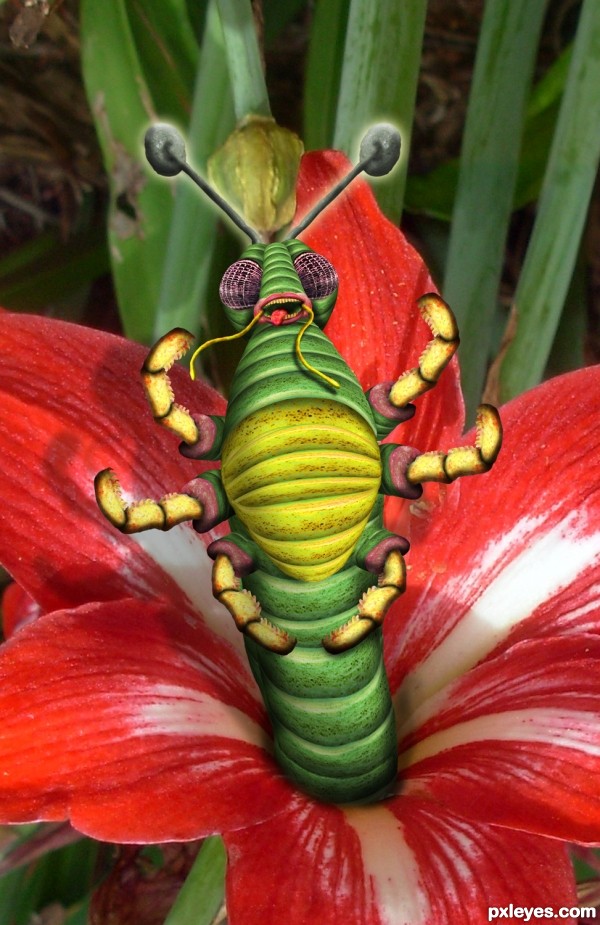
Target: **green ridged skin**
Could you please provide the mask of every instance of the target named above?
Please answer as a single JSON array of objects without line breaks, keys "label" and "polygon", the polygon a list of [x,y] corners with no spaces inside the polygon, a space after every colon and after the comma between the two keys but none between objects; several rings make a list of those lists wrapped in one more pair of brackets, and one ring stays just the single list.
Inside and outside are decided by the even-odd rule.
[{"label": "green ridged skin", "polygon": [[[321,645],[322,637],[355,613],[357,601],[374,582],[375,576],[351,564],[324,581],[299,582],[279,574],[264,555],[258,569],[244,579],[244,585],[261,601],[263,617],[298,637],[298,643],[292,652],[284,657],[268,651],[247,638],[245,642],[249,661],[271,719],[277,760],[285,774],[313,796],[324,801],[344,804],[373,802],[389,794],[397,777],[397,746],[395,720],[387,678],[383,665],[381,630],[376,631],[354,648],[335,655],[328,653]],[[232,526],[239,530],[241,525],[233,518]],[[381,517],[378,509],[375,520]]]},{"label": "green ridged skin", "polygon": [[[367,803],[389,795],[397,774],[397,745],[394,713],[382,656],[382,637],[379,629],[353,648],[333,656],[323,648],[322,638],[354,616],[362,595],[377,582],[376,576],[357,565],[357,548],[369,548],[382,534],[381,461],[372,410],[354,374],[316,323],[307,327],[300,346],[308,363],[340,382],[339,390],[306,371],[295,354],[299,324],[255,326],[233,381],[225,423],[221,470],[224,488],[236,514],[230,521],[234,537],[244,549],[250,550],[258,567],[243,579],[243,587],[255,595],[266,619],[298,639],[295,649],[283,657],[244,637],[249,660],[273,726],[276,758],[285,774],[314,797],[333,803]],[[284,272],[287,245],[269,245],[267,264],[270,279],[263,280],[260,297],[298,288],[290,273]]]}]

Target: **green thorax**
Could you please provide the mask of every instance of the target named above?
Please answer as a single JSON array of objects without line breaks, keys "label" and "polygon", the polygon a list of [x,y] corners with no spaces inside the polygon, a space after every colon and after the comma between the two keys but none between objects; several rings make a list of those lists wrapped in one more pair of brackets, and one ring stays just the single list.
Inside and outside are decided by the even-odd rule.
[{"label": "green thorax", "polygon": [[335,388],[313,374],[302,365],[296,354],[296,341],[299,329],[298,323],[278,327],[270,324],[259,324],[253,331],[245,351],[239,363],[231,388],[225,424],[225,436],[253,412],[289,399],[329,399],[355,410],[375,430],[370,406],[355,375],[325,334],[314,323],[305,331],[301,343],[302,354],[310,364],[339,382],[340,388]]}]

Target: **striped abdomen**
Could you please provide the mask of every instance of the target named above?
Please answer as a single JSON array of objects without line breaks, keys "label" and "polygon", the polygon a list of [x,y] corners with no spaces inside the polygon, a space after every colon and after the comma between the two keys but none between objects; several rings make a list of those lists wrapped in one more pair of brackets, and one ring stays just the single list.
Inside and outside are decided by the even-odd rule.
[{"label": "striped abdomen", "polygon": [[275,755],[284,772],[302,788],[319,799],[337,803],[374,801],[388,794],[397,777],[397,748],[395,722],[387,678],[383,664],[381,631],[377,631],[353,649],[333,656],[322,648],[321,638],[356,613],[356,604],[363,592],[374,583],[374,576],[356,567],[349,567],[323,581],[308,584],[274,576],[258,570],[244,579],[244,585],[261,600],[263,616],[298,637],[298,644],[291,653],[283,657],[263,649],[247,639],[246,646],[250,663],[271,719],[275,743]]},{"label": "striped abdomen", "polygon": [[316,581],[329,577],[345,565],[363,531],[376,500],[381,478],[380,452],[372,428],[356,411],[331,399],[298,399],[285,400],[250,414],[229,433],[222,450],[222,478],[230,503],[253,539],[283,573],[301,581]]}]

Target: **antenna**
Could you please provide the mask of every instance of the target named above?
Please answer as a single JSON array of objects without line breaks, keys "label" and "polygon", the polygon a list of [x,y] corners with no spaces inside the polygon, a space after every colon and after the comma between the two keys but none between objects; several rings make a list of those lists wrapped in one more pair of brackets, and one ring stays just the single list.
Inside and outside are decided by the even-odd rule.
[{"label": "antenna", "polygon": [[316,217],[363,171],[369,175],[376,177],[385,175],[390,172],[399,159],[401,141],[399,132],[396,127],[386,123],[380,123],[371,127],[364,136],[361,142],[359,154],[359,161],[344,178],[335,185],[324,198],[319,201],[289,233],[286,240],[290,240],[296,237],[309,226]]},{"label": "antenna", "polygon": [[185,144],[182,135],[173,127],[164,123],[157,123],[147,130],[144,141],[146,157],[153,169],[160,175],[170,177],[178,175],[182,171],[186,173],[221,210],[255,243],[260,242],[260,237],[222,197],[199,175],[190,167],[186,160]]}]

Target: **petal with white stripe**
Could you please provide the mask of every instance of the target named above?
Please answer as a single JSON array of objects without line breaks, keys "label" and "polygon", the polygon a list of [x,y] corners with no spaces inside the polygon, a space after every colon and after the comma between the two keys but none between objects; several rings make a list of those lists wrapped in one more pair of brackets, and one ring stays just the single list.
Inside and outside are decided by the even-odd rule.
[{"label": "petal with white stripe", "polygon": [[4,718],[0,730],[0,818],[14,822],[69,818],[77,829],[101,839],[119,842],[144,842],[191,839],[242,825],[251,825],[285,808],[294,791],[272,760],[264,710],[250,695],[230,656],[221,654],[210,632],[179,619],[168,606],[125,599],[50,614],[19,630],[0,651],[0,709]]},{"label": "petal with white stripe", "polygon": [[600,819],[598,780],[600,773],[600,640],[597,635],[584,634],[574,637],[534,640],[520,643],[479,666],[432,697],[407,719],[401,731],[400,757],[401,775],[406,783],[402,792],[427,793],[443,804],[474,819],[575,842],[597,842]]},{"label": "petal with white stripe", "polygon": [[425,541],[415,543],[407,557],[409,567],[407,592],[386,618],[387,663],[397,705],[406,716],[424,701],[482,660],[525,638],[578,634],[595,626],[594,611],[600,579],[600,432],[597,426],[597,396],[600,385],[600,369],[591,367],[550,381],[501,409],[506,441],[491,472],[462,481],[448,490],[459,493],[459,517],[440,508],[434,513]]},{"label": "petal with white stripe", "polygon": [[403,797],[371,807],[341,809],[296,801],[287,812],[255,827],[230,833],[225,837],[229,852],[228,909],[232,922],[247,925],[304,925],[313,921],[323,925],[465,925],[487,921],[489,906],[528,905],[555,906],[575,904],[575,891],[571,867],[565,849],[558,844],[524,834],[468,821],[427,799]]}]

